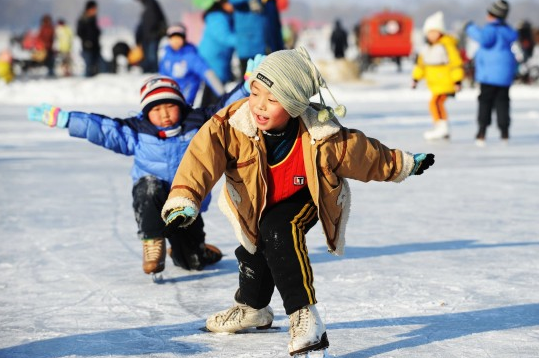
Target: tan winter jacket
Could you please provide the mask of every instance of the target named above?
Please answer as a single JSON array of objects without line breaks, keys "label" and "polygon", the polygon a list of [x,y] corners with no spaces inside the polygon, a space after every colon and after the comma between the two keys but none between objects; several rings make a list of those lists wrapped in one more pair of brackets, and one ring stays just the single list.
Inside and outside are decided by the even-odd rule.
[{"label": "tan winter jacket", "polygon": [[[259,232],[259,221],[266,204],[267,178],[266,174],[267,162],[265,143],[251,116],[247,99],[243,99],[219,111],[196,134],[181,162],[173,182],[171,191],[162,211],[163,220],[173,208],[191,206],[198,212],[201,202],[224,173],[226,181],[219,199],[219,207],[230,221],[241,244],[251,253],[256,252]],[[317,111],[310,106],[301,118],[299,130],[303,148],[308,187],[318,211],[319,218],[326,236],[329,251],[340,256],[344,251],[346,223],[348,219],[351,200],[349,187],[345,177],[366,182],[371,180],[400,182],[406,178],[412,170],[414,162],[411,154],[389,149],[375,139],[368,138],[360,131],[342,127],[336,120],[320,123],[317,119]]]}]

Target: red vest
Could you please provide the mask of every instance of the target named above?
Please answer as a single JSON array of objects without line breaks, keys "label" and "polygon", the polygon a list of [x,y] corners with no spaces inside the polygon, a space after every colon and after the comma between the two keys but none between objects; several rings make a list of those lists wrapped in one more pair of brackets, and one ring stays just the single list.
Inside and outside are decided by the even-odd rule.
[{"label": "red vest", "polygon": [[269,165],[267,172],[268,182],[267,205],[268,207],[288,198],[303,188],[307,186],[307,180],[303,154],[301,138],[298,136],[289,154],[280,162],[274,165]]}]

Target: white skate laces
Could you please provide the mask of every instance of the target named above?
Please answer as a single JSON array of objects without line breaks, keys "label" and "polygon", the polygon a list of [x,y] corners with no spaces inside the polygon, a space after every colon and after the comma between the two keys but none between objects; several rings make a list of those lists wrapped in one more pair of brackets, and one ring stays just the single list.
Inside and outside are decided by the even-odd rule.
[{"label": "white skate laces", "polygon": [[258,310],[247,305],[235,302],[237,303],[231,308],[214,314],[209,317],[206,322],[206,328],[213,332],[223,332],[232,333],[249,328],[264,329],[270,328],[274,317],[272,309],[268,306]]},{"label": "white skate laces", "polygon": [[311,351],[326,349],[329,345],[324,324],[321,319],[318,313],[315,305],[308,305],[293,313],[289,316],[290,322],[290,334],[291,338],[288,346],[290,355],[294,355]]}]

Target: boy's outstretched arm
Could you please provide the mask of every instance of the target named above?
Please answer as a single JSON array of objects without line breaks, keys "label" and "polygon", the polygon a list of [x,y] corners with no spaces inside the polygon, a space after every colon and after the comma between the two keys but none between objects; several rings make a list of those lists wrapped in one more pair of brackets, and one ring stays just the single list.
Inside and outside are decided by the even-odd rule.
[{"label": "boy's outstretched arm", "polygon": [[69,118],[69,111],[63,111],[58,107],[53,106],[49,104],[43,104],[39,106],[32,106],[28,108],[27,116],[30,121],[34,121],[41,122],[51,127],[56,127],[65,128],[68,126]]},{"label": "boy's outstretched arm", "polygon": [[133,156],[137,139],[133,130],[128,127],[128,122],[126,121],[97,114],[73,111],[65,111],[49,104],[42,104],[39,106],[32,106],[28,108],[27,114],[29,121],[34,121],[41,122],[51,127],[67,128],[71,137],[81,138],[86,139],[92,143],[121,154]]}]

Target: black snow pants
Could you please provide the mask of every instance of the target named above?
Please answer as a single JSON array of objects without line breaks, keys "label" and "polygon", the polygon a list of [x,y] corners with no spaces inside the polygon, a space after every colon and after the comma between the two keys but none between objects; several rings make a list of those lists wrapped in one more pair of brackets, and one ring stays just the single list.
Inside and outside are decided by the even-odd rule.
[{"label": "black snow pants", "polygon": [[316,303],[315,292],[313,284],[313,271],[309,260],[305,234],[315,225],[318,220],[316,207],[306,187],[291,197],[274,205],[266,210],[260,221],[260,235],[258,249],[254,255],[250,253],[242,246],[238,247],[235,252],[239,265],[239,287],[235,297],[237,301],[258,309],[265,307],[269,304],[276,286],[282,298],[285,310],[288,315],[307,305]]},{"label": "black snow pants", "polygon": [[510,113],[510,108],[509,87],[503,87],[485,84],[481,84],[480,89],[480,94],[478,98],[479,103],[478,120],[478,128],[477,139],[484,139],[486,135],[486,129],[491,123],[493,109],[496,109],[496,114],[498,127],[500,130],[502,139],[509,139]]},{"label": "black snow pants", "polygon": [[[163,231],[165,224],[161,216],[161,211],[167,199],[170,190],[170,186],[167,182],[152,176],[146,176],[139,179],[135,184],[132,191],[133,199],[133,207],[136,221],[138,225],[138,234],[141,239],[148,239],[152,238],[163,237]],[[179,228],[172,236],[167,238],[172,249],[173,254],[179,253],[186,245],[195,252],[205,240],[204,223],[200,214],[197,218],[190,226],[183,228]]]}]

